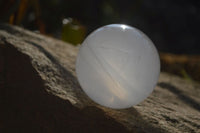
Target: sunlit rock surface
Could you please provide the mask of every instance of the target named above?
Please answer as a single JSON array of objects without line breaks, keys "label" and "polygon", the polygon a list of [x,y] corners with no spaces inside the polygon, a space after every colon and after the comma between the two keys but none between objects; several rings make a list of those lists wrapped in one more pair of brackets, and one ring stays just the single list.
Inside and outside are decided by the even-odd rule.
[{"label": "sunlit rock surface", "polygon": [[199,132],[200,126],[200,85],[196,83],[190,82],[172,75],[165,73],[161,73],[158,84],[152,94],[144,101],[138,105],[128,109],[120,110],[116,110],[105,108],[94,103],[89,99],[81,89],[77,81],[75,74],[75,61],[78,49],[66,43],[25,30],[21,28],[1,24],[0,27],[0,132],[53,132],[101,132],[141,132],[145,133],[176,132],[180,133],[187,132]]}]

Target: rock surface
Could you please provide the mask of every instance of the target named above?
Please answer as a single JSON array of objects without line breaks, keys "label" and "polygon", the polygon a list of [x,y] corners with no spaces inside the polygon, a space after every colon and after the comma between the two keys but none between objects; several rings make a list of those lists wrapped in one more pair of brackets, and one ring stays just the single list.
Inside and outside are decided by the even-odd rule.
[{"label": "rock surface", "polygon": [[187,132],[200,132],[200,85],[166,73],[161,73],[159,81],[157,86],[151,95],[144,101],[140,104],[131,108],[122,110],[115,110],[103,107],[92,102],[84,93],[81,89],[77,81],[75,73],[75,61],[78,50],[78,48],[58,40],[43,36],[17,27],[1,24],[0,27],[0,132],[47,132],[51,133],[70,132],[126,132],[159,133],[176,132],[180,133]]}]

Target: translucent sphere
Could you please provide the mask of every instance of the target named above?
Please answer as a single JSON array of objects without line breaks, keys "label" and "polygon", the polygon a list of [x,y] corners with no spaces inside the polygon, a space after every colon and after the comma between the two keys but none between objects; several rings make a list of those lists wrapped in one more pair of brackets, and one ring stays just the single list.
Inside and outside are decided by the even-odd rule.
[{"label": "translucent sphere", "polygon": [[160,71],[160,62],[158,53],[153,43],[144,33],[137,29],[133,27],[121,24],[112,24],[100,28],[91,33],[84,41],[79,50],[76,63],[76,71],[79,83],[86,94],[93,100],[97,103],[104,106],[117,109],[127,108],[137,104],[147,98],[156,86]]}]

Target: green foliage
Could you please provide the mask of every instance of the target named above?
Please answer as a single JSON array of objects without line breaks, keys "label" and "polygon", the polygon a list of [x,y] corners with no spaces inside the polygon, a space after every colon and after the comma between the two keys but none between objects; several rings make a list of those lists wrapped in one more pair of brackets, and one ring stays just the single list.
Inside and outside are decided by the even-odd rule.
[{"label": "green foliage", "polygon": [[82,42],[84,39],[86,33],[85,31],[85,27],[84,27],[77,22],[72,19],[65,19],[63,20],[62,35],[62,40],[70,43],[74,45],[76,45],[82,43]]},{"label": "green foliage", "polygon": [[181,69],[180,74],[181,72],[182,77],[188,80],[192,81],[192,79],[188,73],[187,73],[185,69]]}]

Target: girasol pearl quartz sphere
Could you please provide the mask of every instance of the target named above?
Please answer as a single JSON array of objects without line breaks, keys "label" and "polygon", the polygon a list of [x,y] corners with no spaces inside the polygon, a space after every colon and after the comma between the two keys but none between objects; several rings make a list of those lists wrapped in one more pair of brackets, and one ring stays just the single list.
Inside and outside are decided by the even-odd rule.
[{"label": "girasol pearl quartz sphere", "polygon": [[158,53],[153,43],[144,33],[137,29],[133,27],[121,24],[112,24],[100,28],[91,33],[84,41],[79,50],[76,63],[76,73],[80,84],[85,93],[93,100],[97,103],[104,106],[116,109],[128,108],[139,103],[149,96],[150,94],[156,86],[160,71],[160,62]]}]

